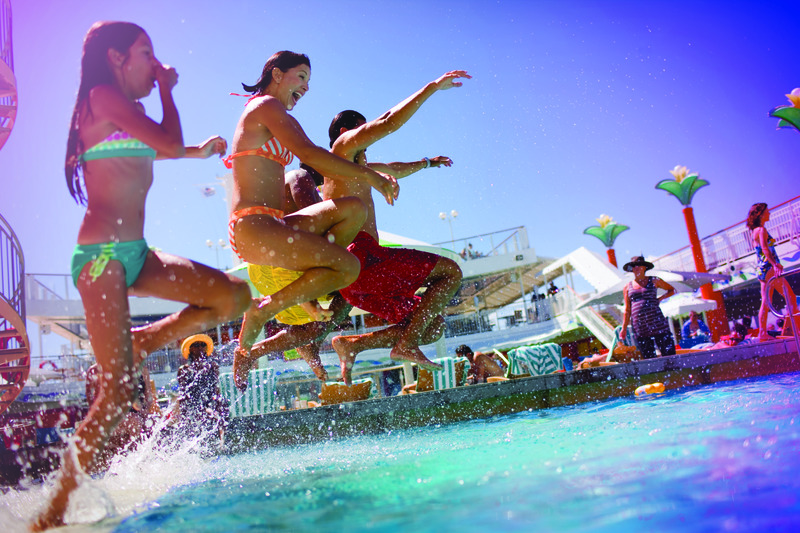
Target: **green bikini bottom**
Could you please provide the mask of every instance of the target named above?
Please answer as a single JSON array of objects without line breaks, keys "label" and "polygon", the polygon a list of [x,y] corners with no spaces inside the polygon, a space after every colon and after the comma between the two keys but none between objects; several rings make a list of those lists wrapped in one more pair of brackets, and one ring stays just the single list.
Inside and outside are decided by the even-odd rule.
[{"label": "green bikini bottom", "polygon": [[110,260],[116,260],[123,264],[125,271],[126,286],[130,287],[137,279],[145,263],[149,248],[145,239],[133,241],[101,243],[103,244],[76,245],[72,256],[71,269],[73,280],[76,286],[80,274],[87,263],[93,262],[89,270],[89,274],[94,282],[101,275]]}]

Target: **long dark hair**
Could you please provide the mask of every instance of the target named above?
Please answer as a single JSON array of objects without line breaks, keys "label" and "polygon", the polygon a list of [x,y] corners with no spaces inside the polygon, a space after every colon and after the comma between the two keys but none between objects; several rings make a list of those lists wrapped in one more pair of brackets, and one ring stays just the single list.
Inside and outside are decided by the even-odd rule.
[{"label": "long dark hair", "polygon": [[761,217],[768,207],[766,203],[757,203],[752,205],[748,213],[746,224],[748,228],[752,230],[758,227],[762,226]]},{"label": "long dark hair", "polygon": [[[100,85],[112,85],[116,82],[108,61],[108,50],[112,49],[126,56],[134,42],[145,31],[134,23],[101,21],[94,24],[88,31],[84,40],[81,65],[80,83],[69,129],[65,166],[65,174],[68,188],[73,198],[80,204],[86,204],[86,196],[80,184],[80,178],[82,171],[79,155],[84,150],[79,135],[79,110],[93,88]],[[92,113],[87,101],[86,112]]]},{"label": "long dark hair", "polygon": [[263,68],[261,76],[254,85],[249,85],[242,83],[242,86],[245,91],[254,94],[262,94],[273,80],[272,73],[273,69],[277,68],[284,72],[300,65],[306,65],[310,68],[310,61],[307,55],[288,51],[279,51],[274,54],[268,59]]}]

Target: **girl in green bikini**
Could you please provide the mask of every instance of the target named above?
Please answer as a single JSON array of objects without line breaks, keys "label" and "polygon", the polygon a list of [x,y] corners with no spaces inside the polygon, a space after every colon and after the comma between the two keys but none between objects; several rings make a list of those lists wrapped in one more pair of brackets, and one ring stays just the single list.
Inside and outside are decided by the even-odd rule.
[{"label": "girl in green bikini", "polygon": [[[74,444],[63,457],[61,470],[49,503],[32,527],[37,530],[62,525],[70,494],[77,487],[82,472],[88,471],[106,445],[108,437],[130,407],[140,367],[148,353],[168,343],[241,316],[252,300],[245,282],[198,263],[149,249],[143,238],[145,200],[153,179],[153,159],[186,157],[205,158],[226,152],[226,141],[216,136],[197,146],[185,147],[178,115],[171,92],[178,79],[176,71],[156,60],[150,39],[141,27],[126,22],[99,22],[91,27],[84,41],[79,90],[69,133],[65,168],[68,187],[74,198],[87,206],[72,263],[72,275],[83,301],[90,341],[102,372],[101,389],[85,420],[76,431]],[[189,303],[183,310],[132,332],[127,295],[150,296]],[[148,95],[157,84],[161,99],[164,117],[159,124],[148,117],[138,100]]]}]

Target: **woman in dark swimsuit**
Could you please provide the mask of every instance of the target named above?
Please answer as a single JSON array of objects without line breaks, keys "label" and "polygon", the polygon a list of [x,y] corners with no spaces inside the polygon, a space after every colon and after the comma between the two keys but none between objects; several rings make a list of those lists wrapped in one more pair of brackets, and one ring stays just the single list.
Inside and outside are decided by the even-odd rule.
[{"label": "woman in dark swimsuit", "polygon": [[[675,294],[675,290],[673,286],[657,277],[650,277],[645,275],[646,271],[652,269],[654,265],[646,260],[641,256],[637,256],[623,266],[623,270],[634,273],[635,279],[627,284],[623,290],[624,298],[624,315],[620,337],[620,344],[624,344],[625,333],[630,322],[633,327],[635,344],[644,359],[656,357],[655,350],[657,345],[662,356],[675,354],[675,344],[667,321],[659,307],[659,302]],[[659,288],[666,291],[662,296],[658,297],[656,292]]]}]

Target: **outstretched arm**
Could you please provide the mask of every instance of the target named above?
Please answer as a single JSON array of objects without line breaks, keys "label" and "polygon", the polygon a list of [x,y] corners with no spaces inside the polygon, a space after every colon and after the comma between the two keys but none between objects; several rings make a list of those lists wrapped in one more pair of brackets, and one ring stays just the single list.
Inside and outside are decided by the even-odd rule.
[{"label": "outstretched arm", "polygon": [[217,153],[221,157],[227,152],[227,141],[223,138],[219,136],[214,136],[199,144],[194,146],[185,146],[185,153],[183,157],[188,158],[195,158],[206,159]]},{"label": "outstretched arm", "polygon": [[454,70],[443,75],[436,80],[429,83],[406,99],[395,106],[378,118],[365,124],[358,128],[343,133],[336,141],[334,145],[334,151],[347,157],[355,154],[402,127],[416,112],[426,100],[432,96],[435,92],[461,86],[460,78],[472,78],[464,70]]},{"label": "outstretched arm", "polygon": [[452,160],[444,156],[439,156],[432,158],[424,158],[420,161],[410,162],[374,163],[369,163],[366,165],[374,170],[387,174],[390,174],[399,179],[410,175],[424,169],[445,166],[449,167],[452,166]]},{"label": "outstretched arm", "polygon": [[385,175],[342,158],[316,145],[310,140],[294,117],[288,114],[282,104],[273,98],[265,98],[258,104],[257,117],[282,144],[290,150],[302,161],[326,176],[334,178],[347,179],[357,178],[363,180],[381,193],[389,204],[393,204],[399,193],[399,188],[394,177]]}]

